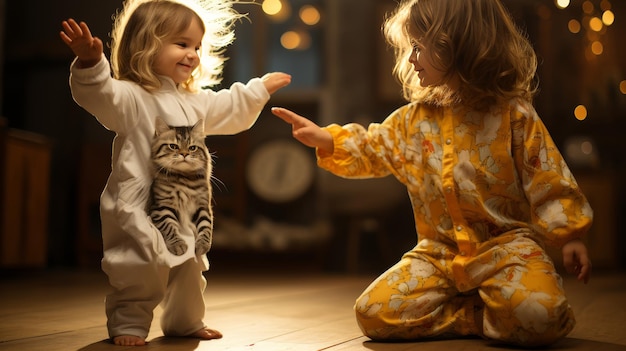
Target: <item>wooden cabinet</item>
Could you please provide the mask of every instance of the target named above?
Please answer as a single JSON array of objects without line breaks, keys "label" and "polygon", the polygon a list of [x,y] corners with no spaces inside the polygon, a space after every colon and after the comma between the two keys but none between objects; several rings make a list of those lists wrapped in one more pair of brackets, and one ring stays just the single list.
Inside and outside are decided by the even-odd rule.
[{"label": "wooden cabinet", "polygon": [[52,143],[48,139],[36,134],[32,133],[4,128],[0,135],[2,171],[1,184],[2,189],[0,193],[2,206],[0,239],[0,266],[8,268],[37,267],[43,267],[47,266],[48,240],[48,221],[50,168]]}]

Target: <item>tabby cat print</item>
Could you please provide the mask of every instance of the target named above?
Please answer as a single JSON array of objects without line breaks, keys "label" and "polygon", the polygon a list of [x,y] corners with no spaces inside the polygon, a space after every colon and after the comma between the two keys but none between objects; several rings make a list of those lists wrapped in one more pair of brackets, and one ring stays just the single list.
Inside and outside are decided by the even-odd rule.
[{"label": "tabby cat print", "polygon": [[161,119],[157,118],[154,138],[152,145],[152,160],[155,167],[155,174],[151,188],[148,212],[150,217],[163,236],[166,246],[171,253],[178,256],[183,255],[188,249],[187,245],[181,236],[181,229],[193,227],[195,238],[195,255],[202,255],[207,253],[211,246],[213,229],[212,190],[210,182],[212,171],[211,156],[205,143],[205,136],[203,132],[203,120],[198,121],[194,126],[172,127],[168,125]]}]

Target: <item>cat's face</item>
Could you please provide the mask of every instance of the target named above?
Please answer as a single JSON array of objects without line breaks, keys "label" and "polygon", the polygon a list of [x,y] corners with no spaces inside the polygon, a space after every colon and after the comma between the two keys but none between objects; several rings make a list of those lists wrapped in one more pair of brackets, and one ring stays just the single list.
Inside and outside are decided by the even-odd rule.
[{"label": "cat's face", "polygon": [[193,126],[179,127],[171,127],[166,124],[161,119],[157,119],[155,134],[152,147],[152,157],[157,167],[161,169],[183,173],[197,172],[202,171],[206,172],[207,168],[210,164],[209,160],[210,156],[204,142],[203,125],[203,120],[200,121]]}]

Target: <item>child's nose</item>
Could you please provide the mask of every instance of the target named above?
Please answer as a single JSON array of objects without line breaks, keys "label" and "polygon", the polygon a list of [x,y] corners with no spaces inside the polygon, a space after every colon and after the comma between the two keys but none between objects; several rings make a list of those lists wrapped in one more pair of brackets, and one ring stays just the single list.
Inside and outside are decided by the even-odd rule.
[{"label": "child's nose", "polygon": [[187,53],[187,57],[193,59],[198,58],[199,56],[197,51],[193,50],[194,51],[190,51]]}]

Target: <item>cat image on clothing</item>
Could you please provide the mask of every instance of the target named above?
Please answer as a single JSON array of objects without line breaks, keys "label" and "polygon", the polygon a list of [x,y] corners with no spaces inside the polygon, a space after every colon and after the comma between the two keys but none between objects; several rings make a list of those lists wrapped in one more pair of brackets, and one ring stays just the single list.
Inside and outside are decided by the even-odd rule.
[{"label": "cat image on clothing", "polygon": [[213,229],[212,192],[210,181],[212,172],[211,156],[205,143],[205,139],[203,130],[204,120],[199,120],[194,126],[169,126],[163,119],[156,117],[155,133],[152,144],[152,160],[155,167],[154,179],[151,188],[148,212],[153,223],[159,230],[163,236],[167,249],[173,254],[179,256],[184,254],[188,248],[180,233],[187,228],[193,228],[195,240],[195,255],[202,255],[208,252],[211,246]]}]

